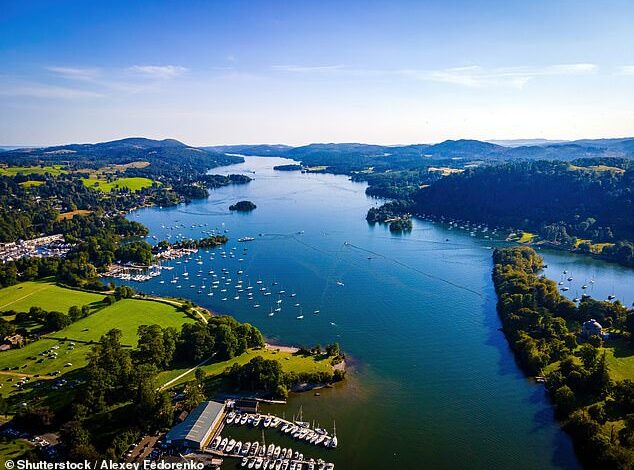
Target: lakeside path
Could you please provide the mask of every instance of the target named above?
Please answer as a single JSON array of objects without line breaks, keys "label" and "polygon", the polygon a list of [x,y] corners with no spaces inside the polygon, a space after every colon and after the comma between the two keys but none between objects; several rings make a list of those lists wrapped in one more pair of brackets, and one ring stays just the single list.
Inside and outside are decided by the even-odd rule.
[{"label": "lakeside path", "polygon": [[173,379],[172,379],[164,384],[158,388],[158,391],[161,391],[167,388],[172,384],[176,382],[182,378],[196,370],[198,368],[204,365],[211,360],[214,356],[212,355],[195,366],[190,369],[189,369]]}]

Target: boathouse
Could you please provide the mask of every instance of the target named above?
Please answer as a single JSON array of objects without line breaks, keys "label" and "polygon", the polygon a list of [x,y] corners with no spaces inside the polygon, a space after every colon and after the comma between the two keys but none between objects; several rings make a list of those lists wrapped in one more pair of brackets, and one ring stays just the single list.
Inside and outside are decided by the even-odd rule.
[{"label": "boathouse", "polygon": [[211,401],[207,401],[202,403],[191,412],[184,421],[175,425],[166,435],[166,443],[177,448],[201,450],[205,448],[220,428],[223,422],[225,410],[225,405],[221,403]]},{"label": "boathouse", "polygon": [[239,411],[246,413],[258,413],[258,401],[254,399],[246,398],[240,398],[235,401],[234,408]]}]

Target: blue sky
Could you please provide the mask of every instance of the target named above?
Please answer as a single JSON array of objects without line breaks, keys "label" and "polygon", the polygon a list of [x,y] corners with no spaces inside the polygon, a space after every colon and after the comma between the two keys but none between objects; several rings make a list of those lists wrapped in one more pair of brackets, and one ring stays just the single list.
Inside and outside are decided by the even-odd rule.
[{"label": "blue sky", "polygon": [[347,142],[356,141],[390,144],[439,141],[449,138],[507,139],[512,138],[541,138],[566,139],[634,135],[634,2],[532,1],[513,2],[303,1],[52,1],[4,0],[0,9],[0,144],[35,145],[101,141],[129,136],[178,139],[190,144]]}]

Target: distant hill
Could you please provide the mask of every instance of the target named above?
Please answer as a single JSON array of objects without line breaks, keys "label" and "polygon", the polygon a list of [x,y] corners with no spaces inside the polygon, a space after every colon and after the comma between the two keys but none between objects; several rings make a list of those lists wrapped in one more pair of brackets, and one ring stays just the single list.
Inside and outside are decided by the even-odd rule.
[{"label": "distant hill", "polygon": [[250,145],[246,144],[244,145],[230,145],[220,146],[202,147],[203,149],[214,152],[252,156],[281,156],[293,147],[280,144],[260,144]]},{"label": "distant hill", "polygon": [[565,140],[559,140],[541,139],[535,138],[537,139],[519,139],[497,140],[487,140],[487,142],[506,147],[535,146],[540,145],[548,145],[569,142]]},{"label": "distant hill", "polygon": [[291,158],[300,161],[306,166],[325,165],[343,171],[370,166],[397,169],[416,167],[428,160],[456,159],[465,160],[555,160],[570,161],[581,158],[616,157],[634,159],[634,138],[620,138],[618,139],[592,139],[573,141],[552,141],[537,139],[491,142],[464,139],[458,140],[449,140],[435,144],[421,144],[388,146],[357,143],[318,143],[295,147],[281,145],[233,146],[208,147],[207,149],[218,152],[235,153],[254,156],[278,156]]},{"label": "distant hill", "polygon": [[207,168],[234,163],[241,162],[241,158],[228,156],[221,152],[215,152],[190,146],[173,139],[155,140],[137,137],[93,144],[73,144],[49,147],[13,149],[0,153],[0,162],[13,165],[64,164],[77,168],[90,168],[102,166],[106,164],[123,164],[141,161],[147,161],[152,166],[177,166]]}]

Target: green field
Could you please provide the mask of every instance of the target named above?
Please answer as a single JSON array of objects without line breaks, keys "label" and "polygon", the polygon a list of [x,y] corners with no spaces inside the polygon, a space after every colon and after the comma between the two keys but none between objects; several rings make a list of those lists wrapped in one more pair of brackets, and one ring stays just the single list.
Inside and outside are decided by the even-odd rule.
[{"label": "green field", "polygon": [[529,243],[533,242],[533,241],[536,236],[535,234],[528,232],[524,231],[522,234],[521,238],[517,241],[520,243]]},{"label": "green field", "polygon": [[625,339],[621,338],[607,340],[605,349],[607,361],[611,377],[615,380],[622,380],[627,379],[634,380],[634,349],[630,343]]},{"label": "green field", "polygon": [[[285,372],[305,373],[306,372],[327,372],[332,371],[331,358],[316,360],[312,357],[301,356],[282,351],[278,352],[273,350],[265,349],[252,349],[239,356],[229,360],[225,361],[208,364],[201,367],[207,376],[215,376],[220,374],[227,368],[236,363],[242,366],[255,357],[259,356],[267,359],[276,360],[281,363],[282,367]],[[159,376],[159,383],[165,383],[173,379],[188,370],[190,368],[183,368],[162,372]],[[193,379],[193,373],[189,373],[170,386],[175,386]]]},{"label": "green field", "polygon": [[9,460],[15,460],[24,454],[28,450],[34,448],[24,440],[20,439],[13,439],[5,440],[3,439],[0,443],[0,463],[3,464]]},{"label": "green field", "polygon": [[26,181],[21,183],[19,183],[21,187],[28,188],[40,186],[44,184],[44,181],[30,180]]},{"label": "green field", "polygon": [[[144,300],[124,299],[111,306],[105,307],[59,331],[50,334],[22,348],[0,352],[0,393],[7,395],[13,388],[12,386],[19,375],[48,375],[55,371],[67,372],[82,367],[86,364],[86,355],[93,346],[89,343],[98,341],[102,335],[114,327],[122,330],[122,344],[132,347],[136,346],[138,326],[144,324],[159,324],[164,327],[174,327],[178,329],[185,322],[195,321],[174,307],[164,303]],[[71,305],[83,305],[100,301],[104,296],[58,287],[49,283],[27,282],[0,290],[0,298],[3,304],[11,304],[7,307],[19,310],[27,310],[32,306],[39,306],[47,310],[67,311]],[[51,359],[40,353],[57,346],[57,358]],[[76,343],[73,349],[71,342]]]},{"label": "green field", "polygon": [[0,311],[13,310],[18,311],[28,311],[31,306],[37,306],[49,311],[59,311],[66,313],[71,306],[80,306],[92,304],[100,301],[104,298],[105,294],[96,294],[63,288],[56,285],[54,283],[38,281],[39,282],[25,282],[9,287],[0,290]]},{"label": "green field", "polygon": [[110,182],[104,179],[92,178],[86,178],[82,179],[83,184],[87,187],[95,189],[99,191],[108,193],[113,190],[128,189],[131,191],[135,192],[148,187],[152,187],[153,181],[152,179],[140,177],[125,177],[121,178],[117,178]]},{"label": "green field", "polygon": [[63,170],[61,166],[57,165],[55,166],[49,166],[39,167],[35,166],[25,167],[20,167],[16,166],[10,167],[0,167],[0,176],[8,176],[12,177],[21,174],[32,174],[43,175],[48,173],[54,176],[59,176],[57,175],[68,173],[67,171]]}]

